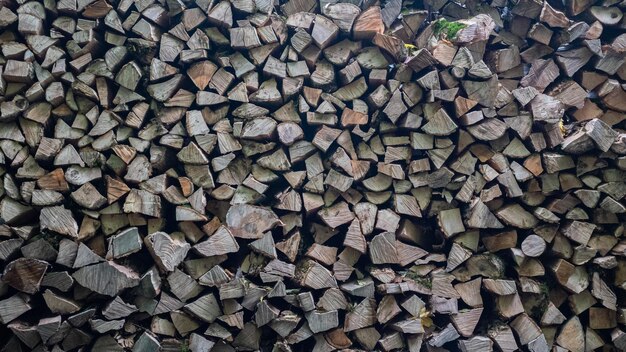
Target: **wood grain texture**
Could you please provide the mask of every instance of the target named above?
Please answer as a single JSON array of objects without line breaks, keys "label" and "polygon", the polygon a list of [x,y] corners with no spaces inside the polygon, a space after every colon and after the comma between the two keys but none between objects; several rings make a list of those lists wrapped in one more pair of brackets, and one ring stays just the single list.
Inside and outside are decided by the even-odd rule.
[{"label": "wood grain texture", "polygon": [[623,2],[579,0],[460,1],[332,1],[328,0],[0,1],[0,322],[3,328],[0,350],[105,351],[300,351],[369,350],[394,351],[557,351],[626,350],[623,305],[626,196],[626,41]]}]

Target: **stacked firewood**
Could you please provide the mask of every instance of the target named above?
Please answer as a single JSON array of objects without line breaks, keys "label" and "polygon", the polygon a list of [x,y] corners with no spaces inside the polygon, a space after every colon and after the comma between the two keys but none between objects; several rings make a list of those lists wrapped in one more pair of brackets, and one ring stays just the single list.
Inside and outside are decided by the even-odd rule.
[{"label": "stacked firewood", "polygon": [[470,351],[561,351],[626,350],[626,221],[626,30],[625,3],[611,0],[425,1],[229,0],[64,0],[54,1],[0,0],[0,345],[3,351],[331,351],[335,350]]}]

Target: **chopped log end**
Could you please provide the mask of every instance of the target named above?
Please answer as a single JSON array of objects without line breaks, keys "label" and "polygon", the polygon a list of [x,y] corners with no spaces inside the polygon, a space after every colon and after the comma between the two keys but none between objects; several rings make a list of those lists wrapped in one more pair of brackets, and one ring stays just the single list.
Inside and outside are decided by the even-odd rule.
[{"label": "chopped log end", "polygon": [[298,350],[465,351],[559,351],[626,350],[622,292],[626,287],[624,226],[626,210],[626,40],[623,2],[521,0],[480,2],[428,1],[409,4],[400,0],[343,2],[303,0],[33,1],[0,1],[0,295],[1,351],[106,351],[294,351]]}]

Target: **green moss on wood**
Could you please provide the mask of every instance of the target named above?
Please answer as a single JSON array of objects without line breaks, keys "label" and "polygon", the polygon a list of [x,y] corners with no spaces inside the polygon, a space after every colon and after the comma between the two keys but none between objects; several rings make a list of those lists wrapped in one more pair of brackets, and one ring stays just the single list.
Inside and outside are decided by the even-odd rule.
[{"label": "green moss on wood", "polygon": [[415,272],[410,270],[405,273],[405,277],[409,278],[413,280],[417,283],[429,289],[432,289],[432,282],[430,278],[428,277],[421,276]]},{"label": "green moss on wood", "polygon": [[180,352],[191,352],[190,348],[189,347],[187,342],[186,341],[182,343],[180,348]]},{"label": "green moss on wood", "polygon": [[455,38],[458,32],[462,29],[466,27],[466,25],[462,23],[456,22],[451,22],[444,19],[440,19],[434,23],[433,29],[433,33],[438,37],[447,39],[451,40]]}]

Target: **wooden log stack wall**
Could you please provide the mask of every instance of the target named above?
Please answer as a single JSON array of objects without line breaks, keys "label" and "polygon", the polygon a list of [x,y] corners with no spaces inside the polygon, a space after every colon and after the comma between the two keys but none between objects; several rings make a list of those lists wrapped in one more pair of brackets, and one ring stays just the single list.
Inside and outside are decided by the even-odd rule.
[{"label": "wooden log stack wall", "polygon": [[415,1],[337,0],[0,0],[0,351],[225,351],[490,351],[626,351],[626,122],[626,2],[617,0]]}]

